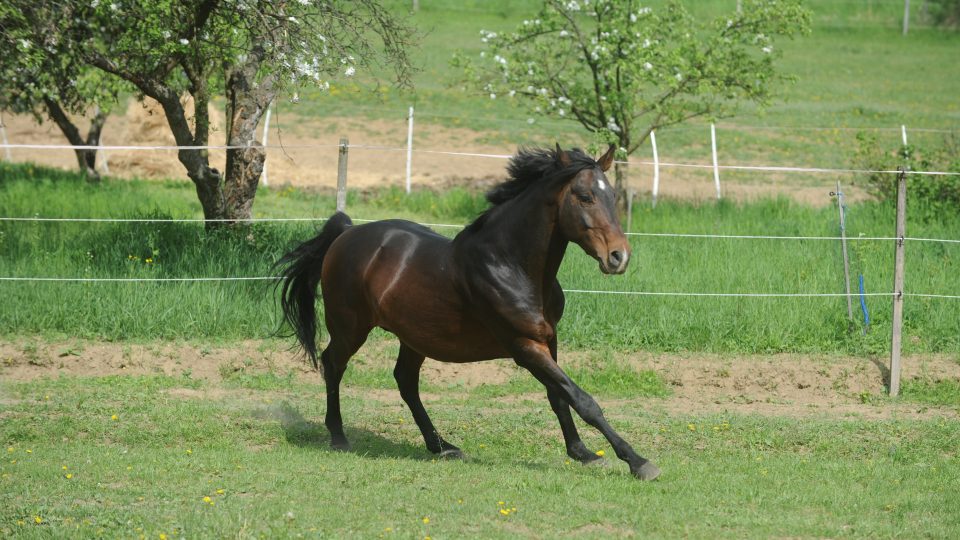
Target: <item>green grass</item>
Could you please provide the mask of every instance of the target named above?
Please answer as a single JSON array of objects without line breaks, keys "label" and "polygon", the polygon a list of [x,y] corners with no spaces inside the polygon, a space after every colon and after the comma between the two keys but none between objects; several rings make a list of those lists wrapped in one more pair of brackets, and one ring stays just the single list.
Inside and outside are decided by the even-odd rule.
[{"label": "green grass", "polygon": [[[807,36],[775,44],[785,54],[780,63],[781,72],[796,76],[798,81],[779,87],[775,101],[764,109],[746,105],[735,118],[724,120],[718,130],[720,162],[825,167],[848,167],[855,145],[855,129],[882,129],[881,138],[892,150],[899,145],[899,126],[908,126],[911,144],[928,145],[941,139],[943,134],[915,131],[911,128],[956,130],[960,122],[960,106],[954,96],[960,94],[960,66],[954,61],[960,41],[960,33],[924,27],[918,6],[913,7],[911,32],[905,38],[900,32],[903,4],[897,1],[843,2],[812,0],[806,3],[814,12],[813,32]],[[509,149],[521,144],[551,145],[556,140],[565,145],[586,145],[593,138],[575,122],[535,117],[535,124],[528,123],[531,114],[516,101],[504,98],[492,100],[483,92],[473,92],[457,84],[459,74],[449,64],[454,49],[473,55],[481,53],[480,30],[505,31],[536,15],[538,1],[457,3],[439,2],[426,5],[409,20],[425,33],[422,46],[411,53],[423,70],[415,77],[413,92],[380,87],[378,92],[369,91],[363,80],[335,83],[330,95],[305,90],[298,105],[282,105],[288,111],[308,119],[353,116],[401,123],[409,105],[415,105],[418,133],[435,125],[467,128],[482,133],[481,141]],[[657,134],[661,160],[710,162],[709,127],[703,123],[680,126]],[[698,18],[712,18],[733,10],[735,3],[729,0],[701,0],[685,3]],[[636,156],[642,159],[650,156],[650,147],[639,149]],[[754,182],[768,182],[764,175],[744,175]],[[463,150],[454,139],[443,150]],[[409,2],[397,2],[397,11],[409,9]],[[808,131],[807,127],[835,128],[824,131]],[[297,122],[287,122],[287,129],[298,130]],[[735,126],[752,126],[771,129],[742,129]],[[656,7],[664,1],[646,3]]]},{"label": "green grass", "polygon": [[[891,298],[868,297],[872,326],[865,334],[859,321],[849,333],[844,298],[730,298],[608,295],[571,293],[559,333],[563,345],[575,349],[733,352],[737,353],[812,352],[883,354],[889,343]],[[38,277],[160,278],[276,275],[270,265],[295,244],[314,235],[318,222],[257,223],[248,231],[206,233],[200,223],[141,223],[0,222],[0,276]],[[269,337],[279,328],[279,310],[271,282],[64,283],[3,281],[0,286],[5,302],[0,314],[2,334],[118,340],[180,339],[218,341]],[[566,289],[620,291],[731,293],[842,293],[842,259],[837,241],[630,237],[634,252],[629,272],[619,277],[604,276],[578,248],[570,248],[559,277]],[[191,184],[108,180],[93,188],[78,177],[24,166],[4,166],[0,168],[0,215],[9,216],[49,215],[63,217],[200,217]],[[634,230],[650,233],[714,233],[743,235],[836,236],[835,208],[814,208],[778,199],[746,204],[663,202],[655,208],[635,207]],[[425,222],[466,223],[484,207],[480,195],[459,189],[441,193],[421,191],[408,198],[395,188],[352,194],[347,207],[354,218],[401,217]],[[905,302],[905,352],[957,352],[960,348],[960,304],[950,299],[908,297]],[[907,248],[907,292],[956,295],[960,288],[956,246],[912,241]],[[333,212],[331,194],[286,189],[259,191],[256,215],[279,217],[326,216]],[[868,293],[890,291],[893,249],[889,242],[851,240],[852,276],[863,272]],[[848,236],[891,236],[893,209],[884,203],[861,203],[848,208]],[[960,228],[956,215],[908,223],[908,236],[957,239]]]},{"label": "green grass", "polygon": [[[22,538],[83,537],[198,537],[280,538],[331,536],[418,538],[556,536],[610,537],[628,535],[699,538],[955,536],[960,532],[960,500],[951,495],[960,478],[960,424],[955,420],[786,419],[732,414],[670,414],[662,411],[658,398],[632,398],[607,407],[608,417],[631,443],[665,470],[659,482],[643,484],[631,478],[623,464],[613,458],[610,468],[583,467],[568,462],[547,400],[480,399],[474,394],[449,391],[428,400],[427,407],[446,437],[462,446],[470,458],[464,462],[433,461],[400,399],[366,399],[367,390],[350,385],[342,405],[354,453],[331,452],[323,423],[322,386],[305,383],[238,387],[180,377],[124,377],[43,379],[24,383],[0,382],[0,458],[0,535]],[[588,446],[613,456],[609,447],[589,428],[582,429]],[[599,400],[616,393],[615,384],[596,388]]]}]

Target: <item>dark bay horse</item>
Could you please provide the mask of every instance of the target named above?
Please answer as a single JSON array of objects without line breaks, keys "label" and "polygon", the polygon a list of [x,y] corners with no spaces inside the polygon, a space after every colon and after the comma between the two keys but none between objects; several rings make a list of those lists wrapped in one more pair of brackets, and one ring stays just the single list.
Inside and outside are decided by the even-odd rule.
[{"label": "dark bay horse", "polygon": [[564,310],[564,296],[556,275],[569,242],[573,242],[598,261],[601,272],[618,275],[626,271],[631,251],[618,219],[614,190],[603,175],[613,163],[614,147],[596,161],[579,150],[563,151],[558,145],[556,150],[520,150],[508,164],[509,179],[486,194],[492,206],[451,241],[423,226],[403,220],[386,220],[355,226],[343,212],[332,216],[317,236],[282,257],[281,304],[284,314],[309,358],[317,366],[315,299],[320,285],[330,343],[319,356],[328,395],[325,421],[334,449],[349,449],[340,413],[339,386],[347,364],[376,326],[397,335],[401,346],[394,373],[401,396],[409,407],[430,451],[444,457],[462,457],[462,452],[437,432],[419,397],[419,371],[426,356],[444,362],[469,362],[510,357],[544,384],[549,402],[559,421],[568,455],[585,464],[600,458],[583,445],[569,408],[602,433],[636,478],[652,480],[661,472],[655,465],[637,454],[609,425],[596,401],[558,368],[556,327]]}]

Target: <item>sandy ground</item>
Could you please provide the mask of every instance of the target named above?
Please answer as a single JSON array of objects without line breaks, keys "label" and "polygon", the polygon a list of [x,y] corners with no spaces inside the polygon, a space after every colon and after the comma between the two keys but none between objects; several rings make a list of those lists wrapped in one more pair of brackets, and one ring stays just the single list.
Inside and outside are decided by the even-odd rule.
[{"label": "sandy ground", "polygon": [[[378,120],[338,117],[309,119],[288,115],[273,116],[268,143],[267,179],[270,186],[316,187],[334,189],[336,184],[339,139],[346,136],[352,145],[348,157],[348,186],[359,188],[405,184],[407,123],[403,116]],[[441,152],[498,155],[511,155],[517,146],[491,144],[487,133],[436,125],[426,118],[416,124],[411,182],[414,186],[442,189],[453,184],[485,188],[503,179],[507,159],[436,153]],[[783,173],[722,171],[723,196],[735,200],[749,200],[782,194],[798,201],[818,205],[835,204],[829,194],[834,179],[826,175],[801,176]],[[102,145],[175,145],[159,107],[131,102],[125,112],[112,115],[106,124]],[[120,150],[101,153],[100,168],[105,157],[111,175],[122,177],[163,178],[187,178],[174,150]],[[661,168],[660,197],[700,200],[710,200],[716,196],[711,169]],[[32,117],[3,115],[9,142],[15,144],[67,144],[65,139],[52,121],[39,125]],[[65,168],[76,168],[76,162],[72,150],[30,149],[12,149],[11,156],[14,161],[28,161]],[[652,168],[647,165],[630,165],[631,180],[639,203],[648,199],[652,186]],[[211,108],[212,128],[210,145],[225,145],[223,113]],[[211,163],[222,170],[225,162],[225,150],[211,150]],[[849,201],[867,198],[867,194],[851,185],[845,191]],[[649,158],[637,157],[638,162]]]},{"label": "sandy ground", "polygon": [[[635,369],[654,369],[672,389],[668,398],[641,399],[644,405],[678,415],[729,412],[789,417],[920,418],[940,417],[960,420],[960,408],[931,406],[883,399],[887,359],[783,354],[751,357],[704,354],[662,354],[640,352],[616,355],[601,361],[624,363]],[[281,375],[292,373],[299,380],[320,384],[322,376],[290,351],[277,348],[276,343],[249,341],[221,347],[202,347],[172,343],[133,344],[75,341],[52,343],[26,340],[0,342],[0,379],[18,381],[61,376],[100,376],[116,374],[185,374],[217,384],[237,372],[256,373],[269,371]],[[514,377],[530,376],[507,360],[467,364],[444,364],[428,360],[423,369],[422,379],[458,392],[484,384],[501,384]],[[903,358],[903,380],[920,379],[931,381],[960,379],[960,360],[943,355],[926,355]],[[353,369],[392,368],[397,345],[390,341],[369,342],[354,360]],[[400,401],[397,392],[344,386],[345,394],[391,402]],[[586,353],[561,352],[561,365],[581,365],[591,361]],[[630,399],[600,401],[615,411],[618,401],[637,402]],[[424,393],[424,401],[437,399],[441,394]],[[542,395],[517,396],[512,399],[541,399]]]}]

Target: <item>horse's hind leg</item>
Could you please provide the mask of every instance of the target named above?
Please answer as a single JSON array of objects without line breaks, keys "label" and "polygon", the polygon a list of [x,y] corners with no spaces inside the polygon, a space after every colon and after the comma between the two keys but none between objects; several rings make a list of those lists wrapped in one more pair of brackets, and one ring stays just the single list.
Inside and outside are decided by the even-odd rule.
[{"label": "horse's hind leg", "polygon": [[340,385],[347,363],[365,341],[370,329],[362,332],[355,332],[348,337],[339,332],[335,334],[331,331],[331,342],[321,355],[321,359],[326,387],[327,405],[325,424],[331,435],[331,446],[335,449],[345,451],[349,450],[350,446],[344,432],[340,406]]},{"label": "horse's hind leg", "polygon": [[462,458],[463,454],[460,449],[444,440],[436,430],[421,401],[419,394],[419,373],[425,357],[401,342],[400,351],[394,373],[401,396],[410,409],[414,418],[424,438],[427,447],[432,453],[449,458]]},{"label": "horse's hind leg", "polygon": [[[582,441],[573,419],[569,405],[557,391],[547,387],[547,396],[552,409],[557,416],[564,439],[567,453],[570,457],[585,464],[603,459],[589,450]],[[555,363],[557,361],[557,341],[554,337],[549,344],[550,353]]]}]

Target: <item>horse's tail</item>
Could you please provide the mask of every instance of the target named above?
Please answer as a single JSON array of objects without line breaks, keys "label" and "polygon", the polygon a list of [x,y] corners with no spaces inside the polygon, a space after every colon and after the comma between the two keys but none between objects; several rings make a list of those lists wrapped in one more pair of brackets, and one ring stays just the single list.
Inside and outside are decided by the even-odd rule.
[{"label": "horse's tail", "polygon": [[353,224],[350,218],[342,212],[337,212],[328,220],[319,234],[315,237],[299,245],[277,261],[275,267],[282,268],[279,285],[281,292],[281,306],[285,320],[292,328],[296,337],[315,368],[318,368],[316,337],[316,309],[315,304],[318,286],[320,282],[323,262],[328,249],[337,238]]}]

